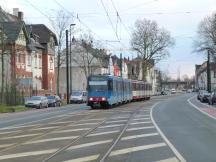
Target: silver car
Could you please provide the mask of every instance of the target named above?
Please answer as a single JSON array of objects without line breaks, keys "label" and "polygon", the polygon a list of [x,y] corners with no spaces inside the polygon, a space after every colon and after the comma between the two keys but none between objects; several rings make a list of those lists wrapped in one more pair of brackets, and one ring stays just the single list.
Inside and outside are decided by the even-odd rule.
[{"label": "silver car", "polygon": [[47,109],[48,105],[48,101],[47,97],[43,96],[33,96],[25,102],[25,106],[28,107],[41,108],[46,107]]},{"label": "silver car", "polygon": [[70,103],[83,103],[87,101],[87,92],[85,91],[73,91],[70,97]]}]

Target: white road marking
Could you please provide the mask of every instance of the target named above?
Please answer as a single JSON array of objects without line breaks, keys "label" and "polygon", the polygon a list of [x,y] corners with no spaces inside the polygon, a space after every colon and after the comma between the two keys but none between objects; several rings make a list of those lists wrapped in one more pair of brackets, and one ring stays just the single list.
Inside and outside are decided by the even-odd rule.
[{"label": "white road marking", "polygon": [[48,123],[53,125],[56,124],[61,124],[74,123],[74,121],[60,121],[58,122],[52,122]]},{"label": "white road marking", "polygon": [[153,123],[150,121],[147,121],[143,122],[134,122],[129,124],[129,125],[133,125],[144,124]]},{"label": "white road marking", "polygon": [[156,133],[148,133],[150,134],[146,134],[136,135],[128,136],[124,137],[121,139],[122,141],[127,140],[139,138],[145,137],[156,136],[160,134]]},{"label": "white road marking", "polygon": [[105,122],[108,124],[113,123],[123,122],[126,122],[128,120],[119,120],[115,121],[109,121]]},{"label": "white road marking", "polygon": [[[189,104],[202,113],[215,120],[216,120],[216,118],[208,114],[207,112],[203,111],[198,107],[191,102],[191,99],[195,98],[195,96],[192,97],[187,100],[187,101]],[[206,104],[205,106],[207,106]]]},{"label": "white road marking", "polygon": [[109,131],[100,133],[96,133],[88,135],[88,137],[93,136],[103,135],[115,133],[119,132],[119,130],[114,130],[116,131]]},{"label": "white road marking", "polygon": [[33,130],[42,130],[51,129],[59,127],[60,126],[49,126],[51,127],[46,127],[36,128],[30,129]]},{"label": "white road marking", "polygon": [[54,138],[44,139],[32,141],[30,141],[23,144],[31,144],[40,143],[47,142],[56,141],[65,140],[77,138],[79,136],[70,136],[68,137],[58,137]]},{"label": "white road marking", "polygon": [[3,148],[8,147],[13,145],[15,144],[2,144],[1,146],[0,144],[0,148]]},{"label": "white road marking", "polygon": [[20,130],[16,130],[14,131],[10,131],[4,132],[0,132],[0,136],[1,135],[12,133],[17,133],[22,131]]},{"label": "white road marking", "polygon": [[134,117],[138,118],[139,117],[149,117],[151,115],[135,115]]},{"label": "white road marking", "polygon": [[138,118],[134,119],[131,119],[135,121],[140,120],[150,120],[150,118]]},{"label": "white road marking", "polygon": [[117,117],[113,117],[109,119],[126,119],[124,118],[128,119],[130,117],[122,116],[115,116]]},{"label": "white road marking", "polygon": [[42,124],[35,124],[31,125],[27,125],[15,126],[9,127],[12,128],[14,129],[15,128],[23,128],[27,127],[40,126]]},{"label": "white road marking", "polygon": [[81,128],[79,129],[74,129],[60,130],[52,132],[54,133],[61,133],[74,132],[79,131],[88,130],[92,128]]},{"label": "white road marking", "polygon": [[97,127],[101,129],[104,128],[109,128],[122,126],[125,124],[114,124],[116,125],[110,125]]},{"label": "white road marking", "polygon": [[95,119],[85,119],[80,121],[96,121],[105,120],[105,118],[97,118]]},{"label": "white road marking", "polygon": [[168,146],[164,143],[156,143],[158,144],[153,144],[140,146],[132,147],[123,149],[115,150],[110,153],[110,156],[113,156],[125,154],[133,152],[145,150],[155,148],[166,146]]},{"label": "white road marking", "polygon": [[38,155],[49,154],[57,151],[57,149],[51,149],[49,150],[36,151],[28,152],[20,153],[12,154],[4,155],[0,155],[0,160],[4,160],[8,159],[17,158],[29,156],[34,156]]},{"label": "white road marking", "polygon": [[179,160],[177,158],[173,157],[167,159],[156,161],[157,162],[179,162]]},{"label": "white road marking", "polygon": [[64,161],[62,162],[86,162],[90,161],[97,160],[100,155],[101,154],[97,154],[97,155],[88,156],[80,158],[70,160]]},{"label": "white road marking", "polygon": [[92,146],[98,145],[106,143],[109,143],[113,141],[111,140],[105,140],[103,141],[99,141],[88,143],[77,145],[69,147],[67,150],[79,149],[80,148]]},{"label": "white road marking", "polygon": [[159,127],[155,121],[153,117],[153,111],[155,107],[159,104],[159,102],[157,103],[152,106],[150,114],[151,118],[152,121],[155,127],[161,136],[165,141],[167,144],[171,149],[179,160],[182,162],[186,162],[186,161],[183,157],[172,144],[166,137]]},{"label": "white road marking", "polygon": [[1,140],[14,139],[18,138],[29,137],[34,136],[42,134],[40,133],[36,134],[30,134],[22,135],[12,136],[6,137],[2,137]]},{"label": "white road marking", "polygon": [[147,126],[145,127],[140,127],[130,128],[125,131],[128,131],[141,130],[149,129],[156,128],[153,126]]},{"label": "white road marking", "polygon": [[76,126],[89,125],[96,125],[100,123],[81,123],[79,124],[72,124],[68,126]]}]

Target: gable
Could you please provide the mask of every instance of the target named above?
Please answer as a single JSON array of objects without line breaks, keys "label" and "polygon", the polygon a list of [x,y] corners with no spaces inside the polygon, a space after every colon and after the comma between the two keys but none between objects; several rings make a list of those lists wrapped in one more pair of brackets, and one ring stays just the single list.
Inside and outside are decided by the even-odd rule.
[{"label": "gable", "polygon": [[18,35],[16,42],[16,44],[26,46],[27,42],[27,36],[24,31],[24,29],[22,29]]}]

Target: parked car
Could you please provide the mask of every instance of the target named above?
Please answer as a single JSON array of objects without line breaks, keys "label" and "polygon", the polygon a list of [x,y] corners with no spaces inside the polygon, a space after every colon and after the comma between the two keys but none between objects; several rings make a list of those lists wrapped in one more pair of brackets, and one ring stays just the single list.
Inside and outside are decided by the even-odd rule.
[{"label": "parked car", "polygon": [[197,94],[197,99],[200,100],[201,99],[201,95],[204,93],[209,93],[205,90],[199,90]]},{"label": "parked car", "polygon": [[46,107],[47,109],[48,105],[48,99],[44,96],[33,96],[25,102],[25,106],[28,107],[41,108]]},{"label": "parked car", "polygon": [[167,92],[165,91],[161,91],[161,95],[167,95]]},{"label": "parked car", "polygon": [[172,90],[171,88],[171,94],[175,94],[176,92],[177,91],[173,88]]},{"label": "parked car", "polygon": [[87,92],[85,91],[73,91],[70,97],[70,103],[82,103],[87,102]]},{"label": "parked car", "polygon": [[216,103],[216,91],[212,92],[210,96],[208,98],[208,104],[210,105],[214,105],[212,104]]},{"label": "parked car", "polygon": [[202,92],[200,95],[200,101],[203,102],[208,102],[208,98],[209,98],[211,94],[210,93],[206,91],[207,92]]},{"label": "parked car", "polygon": [[48,102],[48,106],[51,107],[61,106],[61,100],[59,96],[55,95],[51,96],[47,96]]}]

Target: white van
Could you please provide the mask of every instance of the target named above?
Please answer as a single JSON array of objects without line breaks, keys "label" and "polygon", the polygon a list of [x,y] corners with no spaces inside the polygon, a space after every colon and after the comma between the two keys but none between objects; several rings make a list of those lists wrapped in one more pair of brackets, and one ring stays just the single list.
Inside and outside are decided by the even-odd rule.
[{"label": "white van", "polygon": [[72,91],[72,94],[70,96],[70,101],[71,105],[73,103],[82,103],[87,102],[87,92],[85,91]]}]

